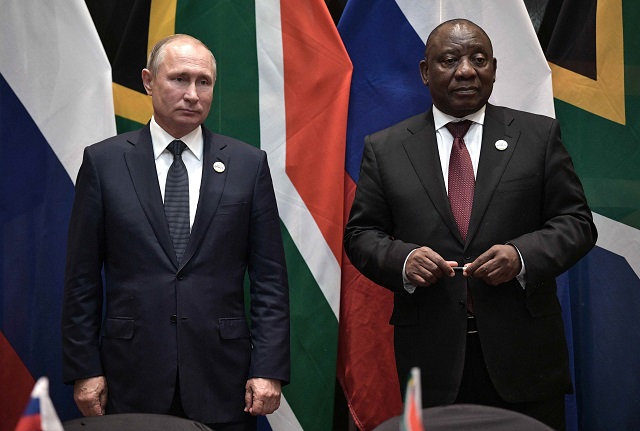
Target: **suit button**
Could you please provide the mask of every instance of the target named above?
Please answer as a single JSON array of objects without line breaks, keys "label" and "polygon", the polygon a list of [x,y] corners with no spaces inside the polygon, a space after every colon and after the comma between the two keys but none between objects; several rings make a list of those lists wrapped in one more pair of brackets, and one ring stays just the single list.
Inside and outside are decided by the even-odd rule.
[{"label": "suit button", "polygon": [[176,323],[177,321],[177,317],[176,315],[172,315],[171,317],[170,315],[170,320],[172,323]]},{"label": "suit button", "polygon": [[458,306],[461,308],[465,308],[465,302],[461,301],[459,301]]},{"label": "suit button", "polygon": [[183,280],[185,276],[183,273],[181,273],[177,275],[178,280]]}]

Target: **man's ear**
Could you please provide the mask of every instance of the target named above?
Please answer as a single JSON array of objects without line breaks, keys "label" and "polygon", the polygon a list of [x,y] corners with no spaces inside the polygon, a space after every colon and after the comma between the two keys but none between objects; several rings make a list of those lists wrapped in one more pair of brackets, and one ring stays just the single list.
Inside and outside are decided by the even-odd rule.
[{"label": "man's ear", "polygon": [[426,60],[421,60],[419,65],[421,77],[424,84],[424,85],[428,86],[429,85],[428,78],[428,66]]},{"label": "man's ear", "polygon": [[495,83],[497,71],[497,59],[495,58],[493,58],[494,68],[494,75],[493,82]]},{"label": "man's ear", "polygon": [[142,82],[147,94],[151,96],[152,94],[152,88],[153,76],[151,72],[147,69],[146,68],[142,70]]}]

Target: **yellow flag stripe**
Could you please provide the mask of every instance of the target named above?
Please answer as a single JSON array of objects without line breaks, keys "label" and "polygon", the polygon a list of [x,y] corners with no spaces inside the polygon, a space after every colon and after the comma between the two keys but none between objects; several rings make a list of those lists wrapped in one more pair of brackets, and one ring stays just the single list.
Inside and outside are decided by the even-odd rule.
[{"label": "yellow flag stripe", "polygon": [[622,6],[622,0],[599,0],[597,4],[596,21],[596,67],[597,79],[593,80],[549,62],[552,71],[553,89],[554,97],[622,125],[626,125],[624,79],[624,60]]},{"label": "yellow flag stripe", "polygon": [[150,119],[153,113],[151,97],[116,83],[112,83],[113,91],[114,111],[116,115],[145,125]]},{"label": "yellow flag stripe", "polygon": [[177,5],[177,0],[152,0],[151,3],[148,42],[148,48],[147,53],[149,54],[153,46],[164,37],[175,34],[175,21]]},{"label": "yellow flag stripe", "polygon": [[[153,114],[151,99],[150,97],[137,91],[128,88],[116,83],[112,83],[115,115],[143,124],[147,123]],[[175,33],[175,19],[177,4],[177,0],[152,0],[151,5],[149,21],[149,27],[147,55],[149,54],[153,46],[160,40],[165,37]]]}]

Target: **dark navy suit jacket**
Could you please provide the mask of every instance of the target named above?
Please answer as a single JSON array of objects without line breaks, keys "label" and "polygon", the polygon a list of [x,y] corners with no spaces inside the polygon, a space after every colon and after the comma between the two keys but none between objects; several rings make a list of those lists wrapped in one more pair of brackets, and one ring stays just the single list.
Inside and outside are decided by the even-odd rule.
[{"label": "dark navy suit jacket", "polygon": [[[248,377],[264,377],[289,382],[290,367],[288,286],[278,212],[266,155],[263,151],[231,138],[212,133],[203,127],[204,145],[202,180],[197,210],[189,241],[181,263],[177,263],[165,216],[156,170],[148,125],[138,131],[122,134],[86,148],[76,184],[76,194],[70,223],[62,323],[64,381],[69,383],[87,377],[105,375],[108,383],[108,413],[144,412],[164,414],[171,404],[178,369],[183,407],[189,418],[206,423],[240,421],[243,417],[245,384]],[[245,311],[245,292],[243,283],[247,270],[250,282],[250,326]],[[221,173],[213,169],[214,162],[222,162],[226,168]]]}]

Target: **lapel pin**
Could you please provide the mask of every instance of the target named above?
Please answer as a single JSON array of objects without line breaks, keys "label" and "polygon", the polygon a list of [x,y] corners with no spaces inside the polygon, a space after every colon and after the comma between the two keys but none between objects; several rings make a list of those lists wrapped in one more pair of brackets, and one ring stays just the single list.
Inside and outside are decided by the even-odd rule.
[{"label": "lapel pin", "polygon": [[218,161],[213,164],[213,168],[216,172],[221,173],[225,171],[225,166],[223,162]]},{"label": "lapel pin", "polygon": [[495,144],[496,149],[498,149],[499,151],[503,151],[508,148],[508,143],[504,140],[497,140]]}]

